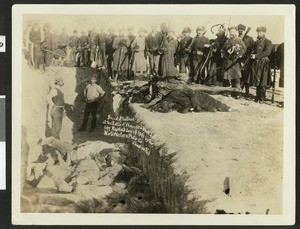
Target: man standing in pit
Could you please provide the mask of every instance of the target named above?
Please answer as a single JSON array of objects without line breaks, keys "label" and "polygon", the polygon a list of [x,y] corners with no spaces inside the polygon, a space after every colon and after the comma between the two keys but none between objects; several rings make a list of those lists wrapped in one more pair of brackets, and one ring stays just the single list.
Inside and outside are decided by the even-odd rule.
[{"label": "man standing in pit", "polygon": [[266,86],[270,86],[271,80],[270,63],[269,58],[268,58],[272,51],[272,42],[265,37],[265,34],[267,30],[266,27],[262,26],[256,29],[256,30],[258,34],[257,41],[255,41],[253,50],[253,54],[251,54],[251,58],[254,60],[251,67],[252,67],[253,85],[256,86],[256,96],[255,101],[260,103],[264,103],[266,94]]},{"label": "man standing in pit", "polygon": [[243,57],[242,56],[243,67],[241,72],[242,74],[242,88],[245,87],[245,98],[249,98],[250,94],[249,93],[249,88],[251,83],[251,76],[250,78],[251,73],[250,56],[252,52],[253,48],[254,42],[253,38],[251,36],[245,35],[246,26],[239,24],[238,27],[238,32],[240,39],[241,37],[246,47],[246,51]]},{"label": "man standing in pit", "polygon": [[63,87],[64,83],[63,78],[61,77],[56,77],[54,83],[54,85],[47,96],[48,110],[48,123],[50,128],[51,126],[51,135],[56,138],[60,140],[60,132],[62,128],[62,122],[64,114],[64,110],[65,104],[64,95],[61,89]]},{"label": "man standing in pit", "polygon": [[99,102],[99,100],[105,93],[102,88],[98,85],[96,84],[97,78],[97,74],[93,74],[92,78],[91,79],[91,83],[87,85],[84,91],[84,97],[86,101],[86,104],[84,112],[84,116],[82,124],[78,131],[86,131],[86,129],[90,113],[92,114],[91,128],[90,131],[91,132],[95,131],[96,125],[97,114],[97,110]]}]

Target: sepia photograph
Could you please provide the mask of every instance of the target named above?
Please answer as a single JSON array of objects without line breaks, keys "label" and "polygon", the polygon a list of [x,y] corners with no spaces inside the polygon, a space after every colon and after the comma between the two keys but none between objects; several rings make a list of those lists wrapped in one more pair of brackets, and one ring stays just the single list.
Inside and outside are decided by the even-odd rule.
[{"label": "sepia photograph", "polygon": [[294,215],[294,131],[295,37],[294,18],[295,8],[291,5],[193,5],[173,5],[35,5],[13,5],[13,106],[13,149],[12,156],[13,178],[13,223],[20,224],[175,224],[248,224],[285,222],[293,223]]}]

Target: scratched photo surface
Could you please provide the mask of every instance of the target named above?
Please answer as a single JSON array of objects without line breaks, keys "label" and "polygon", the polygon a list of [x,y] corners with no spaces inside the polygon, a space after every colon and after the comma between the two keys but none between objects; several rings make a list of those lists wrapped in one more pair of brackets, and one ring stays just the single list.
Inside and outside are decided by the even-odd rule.
[{"label": "scratched photo surface", "polygon": [[177,214],[201,215],[228,214],[239,216],[281,216],[284,212],[284,113],[285,109],[284,76],[285,15],[247,15],[242,13],[202,15],[194,13],[178,14],[135,14],[109,13],[75,14],[48,13],[42,14],[22,13],[22,25],[19,32],[22,50],[20,92],[20,166],[18,210],[22,213],[48,213],[59,215],[54,213],[83,213],[87,216],[122,213],[136,215]]}]

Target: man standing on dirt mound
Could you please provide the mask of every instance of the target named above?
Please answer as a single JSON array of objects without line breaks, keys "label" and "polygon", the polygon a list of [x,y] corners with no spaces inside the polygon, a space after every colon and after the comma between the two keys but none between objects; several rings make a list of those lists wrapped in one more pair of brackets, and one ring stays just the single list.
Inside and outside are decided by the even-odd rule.
[{"label": "man standing on dirt mound", "polygon": [[82,124],[78,131],[86,131],[86,129],[90,113],[92,114],[92,119],[90,132],[91,132],[95,131],[97,114],[97,111],[99,100],[105,93],[102,88],[98,85],[96,84],[97,78],[97,74],[93,74],[91,78],[91,83],[87,85],[84,91],[84,95],[86,102],[86,104],[84,112],[84,116]]}]

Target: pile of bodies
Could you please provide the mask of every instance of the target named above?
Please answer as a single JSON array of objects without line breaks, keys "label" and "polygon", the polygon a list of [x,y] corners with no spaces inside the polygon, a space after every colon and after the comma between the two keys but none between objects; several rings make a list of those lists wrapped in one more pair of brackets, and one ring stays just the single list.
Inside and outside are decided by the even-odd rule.
[{"label": "pile of bodies", "polygon": [[[224,112],[231,111],[230,107],[215,99],[210,95],[211,91],[202,89],[202,90],[192,88],[184,81],[178,77],[166,77],[159,79],[154,77],[152,80],[139,86],[124,82],[123,84],[119,84],[115,89],[115,94],[113,98],[114,109],[115,115],[126,115],[130,112],[129,103],[143,103],[145,108],[154,111],[165,113],[173,111],[177,111],[181,113],[194,112],[214,112],[219,111]],[[214,90],[218,93],[223,92],[221,91]]]},{"label": "pile of bodies", "polygon": [[[25,202],[22,207],[24,212],[127,212],[151,212],[151,203],[145,199],[144,190],[147,186],[148,182],[144,176],[143,172],[130,163],[130,157],[128,145],[121,143],[110,144],[100,141],[89,141],[76,146],[62,141],[53,137],[49,137],[38,141],[43,148],[44,155],[31,165],[31,173],[27,178],[27,193],[34,189],[34,200],[40,203],[34,206]],[[68,202],[68,206],[64,205]]]}]

